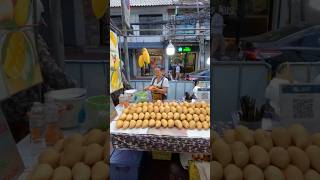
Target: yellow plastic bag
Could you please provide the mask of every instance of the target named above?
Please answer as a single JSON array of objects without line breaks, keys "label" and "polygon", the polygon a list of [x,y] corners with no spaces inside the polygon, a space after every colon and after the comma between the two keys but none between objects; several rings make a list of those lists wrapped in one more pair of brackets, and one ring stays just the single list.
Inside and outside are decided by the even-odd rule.
[{"label": "yellow plastic bag", "polygon": [[197,166],[196,166],[194,161],[189,161],[189,180],[201,180]]}]

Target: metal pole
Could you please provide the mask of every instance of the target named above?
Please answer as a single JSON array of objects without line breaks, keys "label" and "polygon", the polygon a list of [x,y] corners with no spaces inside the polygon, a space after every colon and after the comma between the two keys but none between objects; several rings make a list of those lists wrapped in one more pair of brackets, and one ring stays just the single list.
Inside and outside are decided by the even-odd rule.
[{"label": "metal pole", "polygon": [[[129,35],[129,37],[156,37],[154,36],[161,37],[168,37],[173,38],[168,35]],[[176,34],[174,35],[171,36],[187,37],[192,38],[199,36],[203,36],[201,34],[195,35],[197,34],[192,35],[180,34]],[[183,40],[182,38],[181,40]]]},{"label": "metal pole", "polygon": [[49,1],[50,11],[50,22],[52,38],[53,50],[53,55],[56,60],[57,64],[61,67],[60,68],[64,69],[65,52],[64,51],[64,41],[62,24],[61,11],[61,0],[51,0]]},{"label": "metal pole", "polygon": [[[177,28],[173,30],[177,31],[190,30],[199,30],[208,31],[211,29],[209,28]],[[127,32],[138,31],[163,31],[163,29],[131,29],[126,31],[129,31]]]},{"label": "metal pole", "polygon": [[124,44],[125,60],[125,64],[127,79],[129,82],[131,78],[130,75],[130,69],[129,58],[128,47],[128,43],[127,39],[128,33],[127,26],[125,20],[124,13],[124,9],[125,5],[122,3],[125,3],[121,0],[122,18],[122,23],[124,34]]},{"label": "metal pole", "polygon": [[[200,40],[199,43],[199,55],[197,64],[196,69],[196,70],[200,69],[201,65],[202,57],[203,45],[202,40],[202,36],[200,36],[199,39]],[[197,15],[198,19],[196,25],[197,23],[198,27],[200,27],[199,12],[199,0],[196,1],[197,5]],[[199,35],[200,35],[198,30],[196,31],[198,36]]]}]

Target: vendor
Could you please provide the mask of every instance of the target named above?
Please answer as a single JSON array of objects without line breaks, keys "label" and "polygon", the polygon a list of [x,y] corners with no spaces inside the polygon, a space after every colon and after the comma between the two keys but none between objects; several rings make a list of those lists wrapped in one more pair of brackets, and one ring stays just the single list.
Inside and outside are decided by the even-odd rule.
[{"label": "vendor", "polygon": [[144,90],[149,91],[151,91],[152,97],[152,98],[154,101],[159,100],[163,100],[167,99],[167,95],[169,86],[169,81],[164,75],[164,69],[160,67],[155,67],[154,70],[155,77],[152,78],[151,83],[150,85],[144,88]]}]

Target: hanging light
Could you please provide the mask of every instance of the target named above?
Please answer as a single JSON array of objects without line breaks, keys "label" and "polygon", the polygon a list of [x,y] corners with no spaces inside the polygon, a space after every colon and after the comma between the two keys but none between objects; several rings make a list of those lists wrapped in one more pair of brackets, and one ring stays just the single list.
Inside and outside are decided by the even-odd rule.
[{"label": "hanging light", "polygon": [[209,64],[210,66],[210,57],[208,57],[206,62],[208,66]]},{"label": "hanging light", "polygon": [[169,44],[166,49],[166,54],[169,56],[173,56],[175,53],[175,48],[173,44],[171,43],[171,39],[169,43]]}]

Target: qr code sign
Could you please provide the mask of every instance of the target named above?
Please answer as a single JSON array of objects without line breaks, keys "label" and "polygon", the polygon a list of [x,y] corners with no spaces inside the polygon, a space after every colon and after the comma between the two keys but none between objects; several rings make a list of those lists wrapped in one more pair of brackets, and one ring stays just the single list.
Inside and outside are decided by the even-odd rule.
[{"label": "qr code sign", "polygon": [[313,109],[314,104],[314,100],[310,98],[311,99],[293,99],[293,117],[296,118],[303,119],[310,118],[314,118],[314,107]]}]

